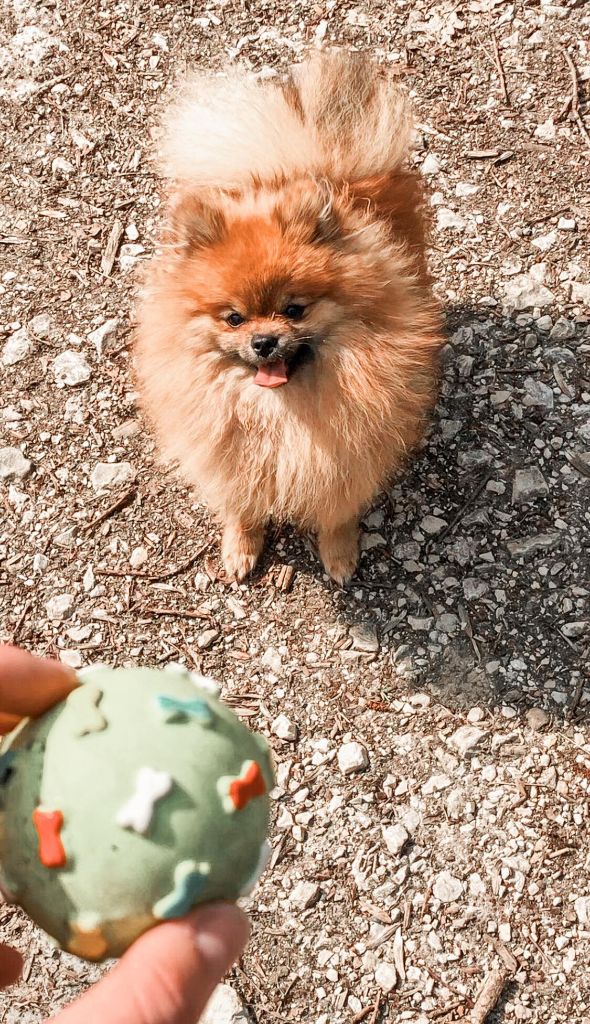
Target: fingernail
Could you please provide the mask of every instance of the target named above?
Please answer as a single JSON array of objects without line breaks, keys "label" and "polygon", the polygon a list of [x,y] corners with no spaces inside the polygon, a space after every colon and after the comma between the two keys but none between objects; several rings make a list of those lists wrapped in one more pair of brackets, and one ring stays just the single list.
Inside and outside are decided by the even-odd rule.
[{"label": "fingernail", "polygon": [[195,946],[209,969],[217,974],[225,973],[242,952],[248,940],[250,932],[250,924],[243,912],[233,904],[225,903],[215,903],[202,908],[193,913],[189,920],[194,933]]}]

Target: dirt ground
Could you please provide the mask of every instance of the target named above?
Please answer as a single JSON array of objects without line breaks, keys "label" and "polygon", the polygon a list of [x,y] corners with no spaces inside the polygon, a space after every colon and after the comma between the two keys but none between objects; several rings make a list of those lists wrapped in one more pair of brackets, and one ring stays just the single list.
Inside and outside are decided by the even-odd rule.
[{"label": "dirt ground", "polygon": [[[256,1024],[466,1020],[490,971],[503,970],[507,978],[489,1022],[581,1023],[590,1017],[590,862],[586,845],[589,812],[590,354],[590,6],[584,1],[515,0],[318,2],[105,0],[6,0],[0,16],[0,335],[2,386],[0,406],[0,636],[74,665],[183,662],[221,679],[225,698],[272,742],[278,768],[272,864],[251,904],[254,940],[230,981]],[[235,62],[271,77],[308,47],[333,43],[370,50],[396,72],[416,99],[416,157],[431,187],[434,223],[432,266],[449,321],[442,393],[430,435],[407,475],[381,497],[365,519],[360,572],[343,591],[323,577],[310,540],[287,530],[271,539],[259,574],[246,586],[230,584],[220,570],[217,528],[171,471],[161,470],[137,409],[130,348],[137,274],[155,246],[160,200],[151,139],[160,109],[178,76],[193,64],[218,69]],[[0,906],[1,936],[26,951],[24,982],[0,998],[1,1024],[37,1023],[98,977],[101,970],[57,953],[14,907]]]}]

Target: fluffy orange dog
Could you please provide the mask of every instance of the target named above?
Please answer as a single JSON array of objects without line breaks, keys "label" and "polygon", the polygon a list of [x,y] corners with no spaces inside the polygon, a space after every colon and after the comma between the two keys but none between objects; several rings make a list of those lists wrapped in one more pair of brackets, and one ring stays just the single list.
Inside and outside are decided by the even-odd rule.
[{"label": "fluffy orange dog", "polygon": [[320,557],[327,572],[339,583],[352,576],[358,560],[358,518],[419,439],[436,392],[436,362],[441,343],[439,319],[425,266],[421,189],[416,175],[405,167],[411,129],[406,102],[398,86],[366,59],[331,53],[300,65],[286,81],[257,81],[247,76],[195,78],[168,117],[163,167],[174,185],[163,249],[151,267],[141,308],[136,355],[144,401],[166,455],[175,459],[223,523],[223,558],[227,571],[241,579],[253,569],[260,554],[268,520],[289,521],[317,532]]}]

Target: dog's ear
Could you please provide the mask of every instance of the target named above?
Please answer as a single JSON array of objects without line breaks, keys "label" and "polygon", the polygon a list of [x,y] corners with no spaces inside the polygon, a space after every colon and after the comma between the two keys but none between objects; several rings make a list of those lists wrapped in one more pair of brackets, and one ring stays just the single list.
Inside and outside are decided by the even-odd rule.
[{"label": "dog's ear", "polygon": [[184,252],[205,247],[221,239],[226,231],[226,220],[222,210],[213,198],[205,198],[188,193],[177,193],[169,203],[166,230],[166,242]]},{"label": "dog's ear", "polygon": [[340,235],[341,223],[335,207],[334,196],[332,191],[327,183],[321,182],[318,187],[319,200],[323,201],[318,211],[317,215],[313,240],[317,242],[334,243]]},{"label": "dog's ear", "polygon": [[340,221],[332,191],[326,182],[299,182],[280,197],[273,212],[273,216],[286,236],[294,236],[299,241],[310,243],[334,243],[340,234]]}]

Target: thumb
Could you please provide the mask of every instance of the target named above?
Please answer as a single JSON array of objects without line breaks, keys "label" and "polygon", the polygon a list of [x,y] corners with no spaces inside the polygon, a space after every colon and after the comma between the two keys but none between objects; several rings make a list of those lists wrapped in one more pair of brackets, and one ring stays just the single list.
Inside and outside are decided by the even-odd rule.
[{"label": "thumb", "polygon": [[180,920],[159,925],[142,936],[127,952],[107,977],[78,1001],[54,1018],[54,1024],[122,1024],[196,1024],[215,987],[242,952],[249,936],[249,924],[244,914],[234,905],[219,903],[205,907]]}]

